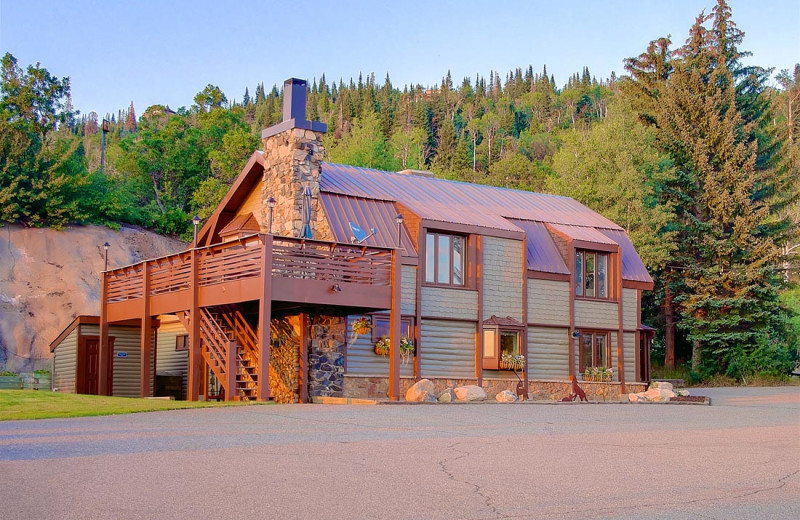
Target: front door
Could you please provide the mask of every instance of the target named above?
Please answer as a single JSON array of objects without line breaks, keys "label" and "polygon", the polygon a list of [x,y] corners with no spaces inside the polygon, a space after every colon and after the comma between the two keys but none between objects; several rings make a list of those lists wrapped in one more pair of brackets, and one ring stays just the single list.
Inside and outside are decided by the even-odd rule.
[{"label": "front door", "polygon": [[100,343],[99,339],[87,339],[85,349],[85,367],[84,394],[98,395],[99,365],[99,353]]}]

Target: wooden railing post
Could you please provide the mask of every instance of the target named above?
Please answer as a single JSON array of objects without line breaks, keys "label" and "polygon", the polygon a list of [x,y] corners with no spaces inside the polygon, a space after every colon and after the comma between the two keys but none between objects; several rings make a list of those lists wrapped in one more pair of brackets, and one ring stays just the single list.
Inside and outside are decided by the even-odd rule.
[{"label": "wooden railing post", "polygon": [[150,315],[150,287],[149,262],[144,262],[142,268],[142,312],[140,334],[140,397],[150,397],[151,360],[152,356],[152,323]]},{"label": "wooden railing post", "polygon": [[270,234],[262,235],[263,242],[261,268],[261,279],[262,291],[259,301],[258,342],[258,357],[257,376],[258,382],[257,401],[266,401],[270,399],[269,369],[270,360],[271,324],[271,308],[273,236]]},{"label": "wooden railing post", "polygon": [[109,339],[108,334],[109,330],[108,319],[108,273],[103,271],[101,279],[100,323],[99,328],[100,343],[98,357],[98,395],[111,395],[112,389],[109,380],[111,373],[110,366],[113,359],[109,347]]},{"label": "wooden railing post", "polygon": [[309,368],[308,355],[310,339],[310,322],[308,313],[302,312],[300,319],[300,344],[299,367],[299,397],[301,403],[307,403],[309,399],[308,389],[309,379]]},{"label": "wooden railing post", "polygon": [[399,250],[395,249],[391,254],[392,263],[390,320],[390,348],[389,371],[389,389],[388,396],[390,400],[400,400],[400,358],[401,324],[401,270]]},{"label": "wooden railing post", "polygon": [[202,378],[200,346],[200,315],[198,289],[199,265],[198,267],[199,257],[197,249],[193,248],[191,252],[191,268],[190,281],[191,303],[189,316],[190,320],[189,341],[190,341],[189,354],[189,365],[187,399],[191,401],[198,401],[199,389]]},{"label": "wooden railing post", "polygon": [[235,341],[227,341],[227,361],[226,374],[227,384],[225,400],[228,401],[232,401],[236,398],[238,365],[237,361],[238,343]]}]

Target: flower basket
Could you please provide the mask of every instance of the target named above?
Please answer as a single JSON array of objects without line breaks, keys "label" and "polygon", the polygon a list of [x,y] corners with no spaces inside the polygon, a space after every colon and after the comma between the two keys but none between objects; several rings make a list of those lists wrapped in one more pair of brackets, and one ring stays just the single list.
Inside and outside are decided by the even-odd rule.
[{"label": "flower basket", "polygon": [[407,364],[411,358],[413,358],[415,354],[415,347],[413,343],[406,337],[402,337],[400,343],[400,354],[404,364]]},{"label": "flower basket", "polygon": [[583,380],[589,382],[611,382],[613,379],[613,369],[600,367],[588,367],[583,375]]},{"label": "flower basket", "polygon": [[352,331],[355,335],[368,334],[372,329],[372,324],[368,318],[361,318],[354,320],[351,326]]},{"label": "flower basket", "polygon": [[374,352],[378,355],[385,356],[389,354],[390,350],[390,338],[384,337],[376,342],[374,348]]},{"label": "flower basket", "polygon": [[525,365],[525,361],[524,356],[520,355],[507,354],[503,354],[499,363],[500,369],[505,370],[521,371]]}]

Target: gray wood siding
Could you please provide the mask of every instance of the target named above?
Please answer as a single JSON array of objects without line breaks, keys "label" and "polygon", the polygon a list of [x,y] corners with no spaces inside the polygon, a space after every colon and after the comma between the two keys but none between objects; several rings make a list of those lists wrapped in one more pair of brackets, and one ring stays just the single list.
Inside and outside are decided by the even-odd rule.
[{"label": "gray wood siding", "polygon": [[184,396],[187,395],[188,383],[188,350],[176,351],[176,336],[188,333],[180,322],[163,323],[158,330],[157,341],[156,374],[175,375],[180,375],[182,378],[182,392]]},{"label": "gray wood siding", "polygon": [[569,357],[568,352],[569,328],[529,327],[528,332],[528,373],[530,379],[552,379],[561,380],[566,379],[569,374]]},{"label": "gray wood siding", "polygon": [[[366,376],[389,377],[389,358],[375,354],[372,333],[358,335],[355,339],[351,327],[354,320],[363,316],[356,315],[347,317],[347,349],[346,374],[356,376]],[[413,358],[409,358],[408,364],[401,364],[400,372],[402,377],[413,377]]]},{"label": "gray wood siding", "polygon": [[570,286],[569,282],[563,281],[532,279],[528,279],[528,323],[535,323],[561,325],[569,326],[569,306]]},{"label": "gray wood siding", "polygon": [[618,304],[615,302],[607,302],[575,299],[575,326],[581,328],[591,328],[618,329]]},{"label": "gray wood siding", "polygon": [[640,310],[637,305],[637,296],[638,290],[635,289],[623,288],[622,292],[623,296],[623,327],[627,330],[635,330],[638,325],[638,318]]},{"label": "gray wood siding", "polygon": [[471,323],[441,320],[422,320],[421,329],[421,377],[428,378],[475,378],[476,332],[476,325]]},{"label": "gray wood siding", "polygon": [[625,377],[626,381],[631,382],[637,381],[635,362],[635,352],[636,348],[635,333],[624,333],[623,336],[624,362]]},{"label": "gray wood siding", "polygon": [[[109,336],[115,337],[114,349],[112,395],[124,397],[140,397],[141,372],[140,329],[135,327],[122,327],[110,325],[109,330]],[[82,335],[99,335],[99,325],[82,325]],[[152,356],[150,387],[150,396],[153,391],[155,360],[155,356]],[[122,358],[117,356],[117,352],[126,352],[127,356]],[[155,352],[155,345],[153,340],[153,352]]]},{"label": "gray wood siding", "polygon": [[76,393],[77,351],[78,331],[77,326],[55,349],[53,353],[53,363],[52,386],[55,391],[67,393]]},{"label": "gray wood siding", "polygon": [[525,243],[521,241],[484,236],[483,241],[483,271],[482,275],[483,295],[483,320],[487,319],[494,315],[501,317],[510,317],[522,322],[522,282],[525,275],[522,264],[522,248]]},{"label": "gray wood siding", "polygon": [[477,291],[458,289],[451,289],[436,287],[422,287],[421,315],[428,317],[435,317],[477,320]]},{"label": "gray wood siding", "polygon": [[411,315],[416,315],[416,284],[417,268],[414,266],[402,266],[401,275],[401,310],[402,314]]}]

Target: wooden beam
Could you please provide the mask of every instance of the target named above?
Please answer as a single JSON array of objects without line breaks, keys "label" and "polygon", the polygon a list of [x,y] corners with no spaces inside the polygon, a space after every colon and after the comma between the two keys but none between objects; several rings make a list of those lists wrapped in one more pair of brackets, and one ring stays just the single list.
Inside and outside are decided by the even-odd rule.
[{"label": "wooden beam", "polygon": [[622,394],[627,393],[625,381],[624,362],[624,336],[623,312],[622,275],[622,251],[619,247],[616,255],[615,278],[614,283],[618,292],[618,321],[617,344],[618,371],[620,386],[620,391]]},{"label": "wooden beam", "polygon": [[200,341],[200,316],[198,283],[199,273],[199,252],[195,247],[191,252],[191,260],[190,283],[191,304],[189,316],[190,323],[189,334],[189,361],[188,382],[187,399],[191,401],[198,401],[200,388],[202,380]]},{"label": "wooden beam", "polygon": [[484,305],[483,298],[483,237],[480,235],[475,235],[475,274],[477,293],[477,304],[476,349],[475,372],[478,386],[482,386],[483,378],[483,363],[484,351],[483,328],[483,309]]},{"label": "wooden beam", "polygon": [[390,348],[389,371],[389,399],[396,401],[400,399],[400,363],[401,359],[400,352],[401,328],[401,270],[402,268],[399,250],[395,249],[392,253],[392,294],[390,312]]},{"label": "wooden beam", "polygon": [[422,259],[426,258],[426,228],[424,228],[420,220],[418,239],[418,257],[420,260],[416,272],[415,301],[415,328],[414,335],[415,343],[414,376],[417,381],[421,379],[421,363],[422,341],[421,332],[422,310],[422,286],[425,279],[425,270],[428,264]]},{"label": "wooden beam", "polygon": [[101,280],[101,293],[99,329],[100,341],[98,363],[98,395],[111,395],[112,390],[112,386],[109,382],[109,378],[111,373],[110,366],[112,358],[109,346],[110,346],[108,335],[109,330],[108,315],[108,285],[107,272],[103,272]]},{"label": "wooden beam", "polygon": [[152,335],[152,326],[150,316],[150,289],[149,262],[144,262],[142,269],[142,291],[141,306],[140,351],[140,397],[150,397],[150,392],[152,345],[151,341]]},{"label": "wooden beam", "polygon": [[258,359],[257,376],[258,382],[257,401],[266,401],[270,399],[269,369],[270,357],[272,288],[272,255],[273,235],[261,235],[263,243],[262,250],[261,294],[259,298],[258,339]]},{"label": "wooden beam", "polygon": [[521,348],[525,361],[525,366],[523,372],[523,378],[525,398],[528,399],[529,381],[528,373],[529,369],[528,344],[528,306],[527,261],[527,251],[526,240],[521,242],[522,266],[522,321],[523,325],[521,343]]},{"label": "wooden beam", "polygon": [[575,288],[576,280],[575,265],[576,251],[569,239],[567,243],[568,257],[568,270],[570,271],[569,288],[569,314],[568,363],[568,375],[574,377],[576,372],[575,359],[575,339],[573,335],[575,331]]},{"label": "wooden beam", "polygon": [[307,403],[309,399],[308,389],[309,379],[309,344],[311,340],[310,335],[310,322],[308,313],[304,312],[300,314],[300,344],[299,367],[299,397],[301,403]]},{"label": "wooden beam", "polygon": [[226,388],[225,401],[232,401],[237,398],[236,391],[236,379],[238,371],[237,355],[238,347],[238,342],[229,340],[227,354]]}]

